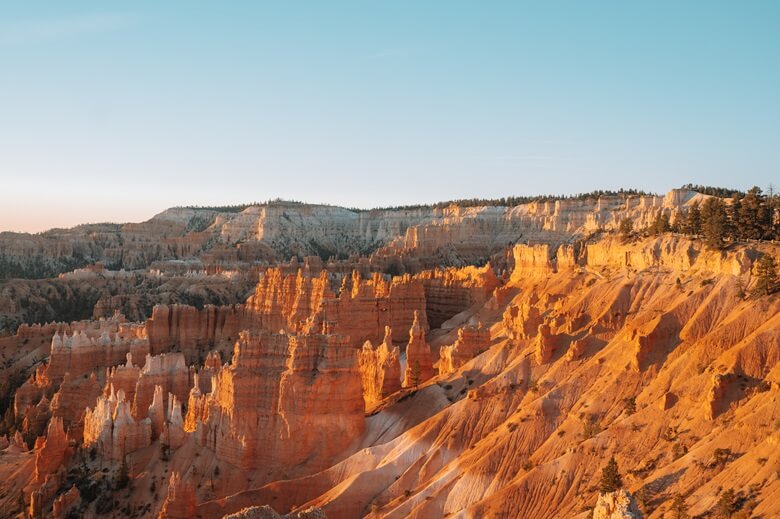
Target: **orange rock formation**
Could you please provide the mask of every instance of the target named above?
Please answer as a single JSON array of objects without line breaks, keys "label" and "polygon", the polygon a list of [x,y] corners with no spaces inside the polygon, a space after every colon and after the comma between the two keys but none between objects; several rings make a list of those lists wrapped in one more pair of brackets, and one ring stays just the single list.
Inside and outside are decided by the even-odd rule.
[{"label": "orange rock formation", "polygon": [[409,331],[409,340],[406,347],[406,366],[403,385],[405,387],[415,387],[431,378],[434,374],[431,349],[425,338],[425,332],[419,321],[419,315],[415,310],[414,317],[414,321]]},{"label": "orange rock formation", "polygon": [[113,460],[120,460],[127,454],[147,446],[152,442],[151,420],[147,418],[136,422],[130,411],[130,405],[125,399],[124,391],[115,392],[112,387],[109,397],[101,396],[97,399],[95,409],[87,409],[84,419],[84,446],[89,449],[95,447],[103,457]]},{"label": "orange rock formation", "polygon": [[375,350],[369,341],[365,342],[359,354],[359,365],[366,407],[370,407],[380,402],[389,395],[401,389],[400,351],[398,347],[393,346],[391,330],[389,326],[385,328],[384,341]]},{"label": "orange rock formation", "polygon": [[35,467],[35,478],[37,482],[43,483],[47,475],[52,473],[59,469],[64,462],[67,452],[67,441],[62,419],[58,417],[54,417],[49,423],[45,438],[40,448],[36,448]]},{"label": "orange rock formation", "polygon": [[488,349],[490,342],[490,332],[482,326],[482,322],[475,325],[467,325],[458,329],[458,337],[455,343],[450,346],[443,347],[440,351],[440,358],[438,366],[439,374],[448,374],[456,371],[470,360]]},{"label": "orange rock formation", "polygon": [[345,336],[316,334],[298,335],[242,332],[236,343],[231,363],[220,370],[214,378],[212,392],[201,396],[195,387],[190,394],[188,410],[195,415],[187,418],[188,431],[198,422],[196,433],[200,444],[212,450],[219,459],[244,468],[264,467],[270,474],[282,467],[293,467],[306,461],[307,467],[322,467],[346,449],[364,428],[364,404],[356,353]]},{"label": "orange rock formation", "polygon": [[[23,328],[20,333],[50,351],[49,361],[19,376],[8,438],[0,438],[0,477],[5,481],[0,508],[55,516],[97,516],[99,507],[116,504],[144,517],[251,517],[265,504],[289,518],[325,513],[329,518],[552,517],[597,517],[663,517],[676,493],[683,496],[690,516],[712,514],[724,488],[734,488],[744,513],[766,518],[780,514],[776,421],[780,420],[780,300],[775,296],[746,296],[757,281],[754,263],[761,254],[778,252],[773,244],[739,245],[725,251],[708,251],[701,242],[668,235],[625,243],[611,236],[558,246],[555,237],[572,237],[576,230],[615,226],[615,214],[643,216],[657,209],[673,211],[691,198],[637,199],[614,210],[612,202],[527,205],[507,211],[441,210],[441,226],[420,222],[392,229],[403,239],[389,238],[381,254],[349,262],[307,260],[265,269],[246,305],[224,307],[158,306],[145,324],[120,319]],[[392,278],[369,270],[392,253],[414,255],[417,266],[452,253],[483,258],[485,249],[501,250],[486,267],[442,268]],[[605,461],[614,455],[619,465],[626,491],[599,495],[597,482]],[[223,222],[225,236],[251,236],[260,215],[251,214]],[[531,244],[505,246],[520,228]],[[280,240],[284,232],[265,221],[261,230]],[[489,241],[468,233],[495,233]]]}]

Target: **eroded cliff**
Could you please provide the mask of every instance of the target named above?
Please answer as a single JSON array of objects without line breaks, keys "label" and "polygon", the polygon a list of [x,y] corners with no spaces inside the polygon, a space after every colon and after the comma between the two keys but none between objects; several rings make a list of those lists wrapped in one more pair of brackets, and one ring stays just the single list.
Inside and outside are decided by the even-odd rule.
[{"label": "eroded cliff", "polygon": [[[491,265],[436,269],[398,276],[363,272],[364,263],[336,268],[314,260],[265,268],[246,304],[220,307],[158,306],[147,322],[131,323],[119,315],[101,321],[26,327],[5,341],[47,355],[14,391],[13,435],[1,440],[0,473],[9,492],[0,497],[3,509],[23,508],[34,513],[98,515],[108,501],[143,517],[218,517],[265,504],[284,514],[324,513],[327,517],[587,517],[594,506],[604,518],[628,513],[661,518],[680,498],[691,515],[711,514],[726,488],[734,488],[735,504],[757,516],[778,515],[777,453],[780,385],[780,300],[775,296],[752,296],[758,258],[779,252],[774,244],[739,245],[724,251],[708,251],[701,242],[670,235],[626,241],[611,235],[561,244],[548,237],[576,235],[575,230],[613,225],[613,208],[573,204],[523,209],[546,237],[528,245],[514,244],[503,252],[509,271]],[[600,496],[597,480],[609,459],[615,456],[626,492]],[[435,251],[439,239],[458,241],[452,228],[426,232],[419,221],[411,234],[420,250]],[[639,214],[690,200],[643,200],[622,210]],[[397,230],[366,229],[372,240]],[[331,231],[348,234],[349,215]],[[250,225],[231,227],[230,233],[255,232]],[[287,230],[262,229],[279,240]],[[477,218],[478,210],[447,217]],[[485,222],[474,225],[488,233],[496,230]]]}]

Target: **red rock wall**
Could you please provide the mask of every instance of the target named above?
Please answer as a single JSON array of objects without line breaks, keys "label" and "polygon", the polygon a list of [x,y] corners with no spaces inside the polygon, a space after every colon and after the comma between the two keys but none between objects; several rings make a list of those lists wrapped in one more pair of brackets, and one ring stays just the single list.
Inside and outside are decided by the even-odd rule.
[{"label": "red rock wall", "polygon": [[349,336],[349,343],[357,349],[367,340],[378,342],[382,340],[385,326],[390,326],[396,334],[394,340],[405,341],[405,331],[411,326],[414,310],[420,312],[421,325],[427,330],[428,326],[425,310],[425,295],[422,283],[408,276],[396,277],[389,281],[379,274],[374,274],[370,279],[363,279],[354,271],[351,276],[343,277],[338,297],[332,290],[327,271],[322,271],[316,276],[307,275],[300,269],[294,274],[283,274],[279,268],[268,269],[258,284],[255,293],[248,299],[245,327],[276,332],[280,330],[294,332],[319,333],[325,325],[329,332]]},{"label": "red rock wall", "polygon": [[414,276],[414,278],[422,281],[424,288],[426,304],[426,313],[431,328],[438,328],[445,321],[476,304],[483,303],[491,296],[494,289],[501,284],[489,264],[481,268],[474,267],[438,269],[425,271]]},{"label": "red rock wall", "polygon": [[219,306],[207,305],[201,310],[185,305],[156,305],[146,324],[151,354],[157,355],[171,351],[182,351],[188,364],[199,362],[209,350],[232,343],[236,339],[241,328],[242,309],[238,306]]},{"label": "red rock wall", "polygon": [[[356,351],[349,345],[346,337],[333,335],[296,335],[242,332],[236,345],[232,361],[216,375],[213,393],[199,397],[207,400],[207,404],[190,401],[188,408],[187,429],[192,430],[194,420],[200,421],[201,441],[216,453],[218,458],[234,465],[249,468],[263,467],[271,471],[284,467],[291,468],[305,462],[308,471],[321,468],[347,448],[364,429],[364,406],[360,375],[356,360]],[[193,389],[191,396],[197,399],[199,390]],[[189,413],[202,413],[192,418]]]}]

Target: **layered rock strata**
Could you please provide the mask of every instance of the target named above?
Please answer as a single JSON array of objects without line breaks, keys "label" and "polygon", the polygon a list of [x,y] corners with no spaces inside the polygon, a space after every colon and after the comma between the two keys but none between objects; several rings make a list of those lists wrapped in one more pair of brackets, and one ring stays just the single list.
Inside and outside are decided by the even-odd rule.
[{"label": "layered rock strata", "polygon": [[638,229],[650,225],[660,211],[672,219],[695,202],[701,203],[707,196],[685,190],[672,190],[665,196],[606,196],[583,200],[540,201],[511,207],[461,207],[457,206],[356,212],[337,207],[277,202],[270,204],[250,206],[239,212],[224,212],[212,209],[171,208],[142,223],[85,225],[69,230],[56,229],[36,235],[17,233],[0,233],[0,246],[5,262],[25,276],[38,277],[42,265],[44,277],[95,262],[131,269],[144,268],[158,261],[198,257],[216,264],[225,261],[285,260],[293,256],[344,256],[375,252],[371,262],[387,267],[389,258],[415,258],[419,264],[432,266],[443,263],[459,265],[485,258],[520,239],[558,244],[603,229],[616,229],[622,219],[631,218]]},{"label": "layered rock strata", "polygon": [[35,480],[39,483],[43,483],[47,475],[57,471],[64,462],[68,448],[66,435],[61,418],[55,417],[49,423],[46,435],[44,440],[40,447],[36,448],[35,461]]},{"label": "layered rock strata", "polygon": [[[170,393],[176,396],[180,402],[186,400],[190,391],[190,372],[186,365],[183,353],[178,352],[153,356],[147,355],[145,364],[138,375],[132,407],[134,418],[139,419],[145,418],[148,414],[148,410],[155,398],[156,387],[161,387],[161,397]],[[163,410],[167,413],[168,407]],[[166,399],[162,404],[168,403]]]},{"label": "layered rock strata", "polygon": [[98,335],[92,334],[92,330],[74,330],[71,335],[57,333],[53,336],[51,346],[51,355],[47,370],[47,378],[58,383],[67,372],[76,377],[103,369],[107,366],[117,365],[126,361],[127,355],[131,354],[134,358],[143,358],[149,351],[149,343],[143,326],[127,324],[117,325],[115,333],[106,328],[97,330]]},{"label": "layered rock strata", "polygon": [[452,268],[428,270],[415,275],[414,279],[421,280],[424,288],[426,305],[426,314],[431,328],[436,328],[452,317],[476,305],[485,303],[492,293],[501,283],[491,266],[488,264],[480,268],[471,266],[462,268]]},{"label": "layered rock strata", "polygon": [[298,335],[242,332],[236,343],[231,363],[222,368],[213,379],[213,391],[203,396],[196,386],[190,393],[187,422],[188,431],[196,422],[199,442],[216,453],[218,459],[243,468],[264,467],[271,471],[299,465],[305,461],[308,470],[322,466],[346,449],[364,428],[364,403],[356,353],[345,336],[316,334]]},{"label": "layered rock strata", "polygon": [[229,344],[235,341],[241,328],[242,315],[241,308],[236,306],[218,306],[206,305],[202,310],[186,305],[159,305],[154,307],[152,315],[146,322],[146,328],[149,339],[150,352],[154,355],[169,352],[174,349],[183,353],[188,364],[200,361],[208,351],[220,345]]},{"label": "layered rock strata", "polygon": [[94,447],[102,457],[113,460],[120,460],[127,454],[144,447],[150,445],[152,436],[151,419],[147,418],[137,421],[133,417],[123,391],[114,392],[113,387],[108,397],[101,396],[97,399],[95,409],[87,409],[84,418],[84,424],[83,443],[85,448],[90,449]]},{"label": "layered rock strata", "polygon": [[422,325],[427,329],[428,325],[425,316],[425,292],[422,282],[407,275],[388,279],[376,273],[370,279],[362,279],[356,270],[349,276],[343,276],[338,296],[331,288],[331,282],[326,271],[321,271],[317,277],[306,276],[301,269],[294,274],[283,274],[280,269],[269,269],[260,280],[254,294],[248,299],[246,307],[248,312],[246,327],[276,332],[281,330],[298,333],[320,333],[323,326],[328,326],[328,332],[348,336],[351,344],[357,348],[367,340],[378,342],[382,339],[385,327],[389,325],[395,334],[394,340],[404,340],[403,330],[407,330],[412,323],[414,311],[419,312]]}]

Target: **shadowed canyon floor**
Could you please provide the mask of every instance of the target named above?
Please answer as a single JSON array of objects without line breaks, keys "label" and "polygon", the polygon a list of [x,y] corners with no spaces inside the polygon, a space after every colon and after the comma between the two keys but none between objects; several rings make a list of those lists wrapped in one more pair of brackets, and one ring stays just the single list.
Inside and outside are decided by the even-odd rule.
[{"label": "shadowed canyon floor", "polygon": [[[347,260],[255,263],[257,285],[247,290],[234,288],[249,274],[225,274],[226,269],[187,276],[158,265],[157,280],[176,279],[231,304],[188,306],[165,300],[144,320],[92,308],[87,313],[101,319],[22,326],[0,339],[1,380],[7,407],[0,444],[0,517],[12,517],[184,517],[477,518],[630,517],[610,514],[619,505],[652,518],[674,517],[673,502],[682,500],[690,517],[714,517],[725,490],[734,490],[734,506],[748,517],[780,517],[780,297],[750,295],[757,282],[757,262],[764,254],[779,254],[772,243],[734,245],[724,251],[709,251],[701,241],[669,234],[625,240],[595,228],[615,229],[622,213],[647,221],[658,208],[672,212],[702,195],[673,193],[616,209],[594,207],[517,209],[523,219],[447,216],[441,225],[416,222],[401,230],[367,227],[340,213],[336,232],[387,241],[371,255]],[[625,492],[599,496],[599,478],[611,457],[617,460]],[[258,227],[235,217],[221,226],[222,235]],[[462,264],[437,267],[450,241]],[[316,217],[293,236],[305,240],[324,226]],[[134,270],[138,287],[151,275]],[[35,287],[43,299],[57,288]],[[20,314],[16,304],[4,301],[10,315]],[[131,286],[122,286],[128,297],[140,297]],[[529,244],[516,243],[521,227]]]}]

